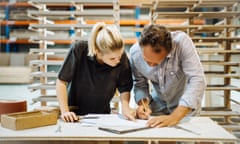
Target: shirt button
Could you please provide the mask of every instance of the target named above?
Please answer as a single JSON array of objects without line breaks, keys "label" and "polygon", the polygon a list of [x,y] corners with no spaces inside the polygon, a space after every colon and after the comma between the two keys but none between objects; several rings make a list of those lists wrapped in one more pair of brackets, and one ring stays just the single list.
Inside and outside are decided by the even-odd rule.
[{"label": "shirt button", "polygon": [[162,80],[162,77],[160,75],[159,79]]},{"label": "shirt button", "polygon": [[175,72],[170,72],[171,75],[175,74],[173,73]]},{"label": "shirt button", "polygon": [[161,88],[163,89],[165,87],[162,86]]}]

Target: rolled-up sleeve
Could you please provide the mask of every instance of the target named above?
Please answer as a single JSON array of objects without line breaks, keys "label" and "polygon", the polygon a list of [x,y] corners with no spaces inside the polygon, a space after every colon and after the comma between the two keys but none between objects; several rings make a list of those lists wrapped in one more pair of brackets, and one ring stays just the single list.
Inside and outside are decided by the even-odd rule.
[{"label": "rolled-up sleeve", "polygon": [[133,75],[134,89],[134,97],[137,104],[141,99],[146,98],[151,99],[151,97],[149,91],[149,86],[148,79],[141,74],[138,70],[135,65],[140,64],[141,64],[141,62],[137,60],[139,52],[138,44],[136,42],[130,49],[130,63]]},{"label": "rolled-up sleeve", "polygon": [[187,85],[183,95],[182,96],[179,102],[179,106],[180,105],[192,108],[193,110],[199,108],[201,104],[202,98],[203,97],[206,85],[203,68],[196,50],[194,45],[192,41],[189,36],[184,33],[181,35],[180,52],[180,57],[182,65],[183,70],[187,79]]}]

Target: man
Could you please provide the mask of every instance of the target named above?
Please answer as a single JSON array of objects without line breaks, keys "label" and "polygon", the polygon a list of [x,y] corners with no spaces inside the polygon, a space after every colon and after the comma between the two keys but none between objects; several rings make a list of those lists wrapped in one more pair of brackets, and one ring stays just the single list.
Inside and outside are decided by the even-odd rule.
[{"label": "man", "polygon": [[[179,121],[187,115],[195,115],[199,113],[202,99],[206,85],[202,66],[192,40],[185,33],[180,31],[170,32],[163,26],[155,25],[147,25],[144,29],[140,37],[139,42],[133,45],[130,50],[130,58],[132,70],[134,78],[134,87],[135,99],[138,105],[137,112],[137,116],[141,119],[148,119],[150,114],[156,116],[149,120],[147,124],[151,127],[160,127],[176,125]],[[152,84],[152,91],[150,95],[151,86],[148,84]]]}]

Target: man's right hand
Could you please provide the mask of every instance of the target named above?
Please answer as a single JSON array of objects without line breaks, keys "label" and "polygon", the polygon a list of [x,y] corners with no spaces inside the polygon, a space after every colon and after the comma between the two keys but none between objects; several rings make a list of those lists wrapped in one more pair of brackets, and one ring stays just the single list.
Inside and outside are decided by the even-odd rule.
[{"label": "man's right hand", "polygon": [[79,120],[79,119],[74,112],[65,112],[61,114],[61,119],[65,121],[66,122],[75,122]]},{"label": "man's right hand", "polygon": [[149,119],[149,115],[150,116],[152,112],[150,108],[148,107],[144,107],[143,105],[139,105],[136,111],[137,114],[137,118],[141,119],[145,119],[145,120]]}]

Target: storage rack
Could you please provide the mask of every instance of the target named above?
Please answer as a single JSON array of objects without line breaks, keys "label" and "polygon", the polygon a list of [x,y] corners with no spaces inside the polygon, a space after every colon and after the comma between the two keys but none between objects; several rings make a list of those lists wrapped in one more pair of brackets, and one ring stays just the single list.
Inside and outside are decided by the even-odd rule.
[{"label": "storage rack", "polygon": [[[97,18],[99,22],[107,19],[111,21],[115,25],[119,26],[119,5],[118,1],[108,0],[99,1],[95,0],[74,0],[70,1],[66,0],[32,0],[27,3],[39,9],[36,11],[28,10],[28,16],[38,21],[38,24],[29,24],[29,29],[37,32],[40,35],[36,37],[30,37],[29,41],[39,44],[39,48],[34,48],[30,49],[30,53],[38,54],[41,58],[38,60],[31,61],[30,64],[33,68],[37,69],[37,71],[33,72],[32,75],[36,81],[35,83],[29,86],[29,89],[34,90],[40,90],[41,94],[38,98],[33,99],[33,101],[41,101],[41,105],[43,106],[47,105],[46,101],[56,101],[56,95],[47,93],[49,89],[50,90],[55,90],[55,80],[57,76],[57,72],[52,72],[48,70],[48,67],[52,65],[57,66],[61,65],[66,54],[68,48],[58,48],[53,46],[53,48],[49,48],[48,45],[53,45],[57,42],[73,42],[77,40],[87,40],[84,30],[89,32],[92,27],[92,24],[86,24],[86,21],[92,18]],[[57,24],[49,18],[56,17],[54,16],[67,18],[72,20],[72,23],[66,24]],[[69,37],[54,35],[54,30],[58,30],[60,29],[69,31]],[[71,6],[72,10],[71,11],[59,9],[55,10],[50,10],[48,7],[53,5],[57,5],[58,7],[67,6]],[[98,8],[98,12],[84,7],[87,6],[93,6]],[[104,10],[100,10],[102,5],[111,7],[108,9],[104,8]],[[53,58],[49,54],[49,53],[55,54]]]},{"label": "storage rack", "polygon": [[[240,76],[240,61],[234,61],[233,56],[240,56],[240,51],[239,47],[240,37],[236,33],[240,28],[240,24],[234,24],[233,21],[240,18],[240,11],[235,11],[235,7],[239,6],[240,0],[200,0],[157,0],[143,4],[142,6],[150,8],[151,23],[159,23],[157,22],[164,19],[183,20],[185,21],[180,25],[166,25],[171,30],[181,30],[186,32],[192,39],[200,56],[204,68],[207,81],[206,96],[204,97],[208,100],[217,95],[213,92],[215,91],[222,94],[223,99],[223,103],[221,106],[209,107],[203,107],[202,116],[208,116],[217,119],[226,129],[234,131],[239,131],[240,127],[239,123],[240,113],[231,110],[231,104],[232,101],[231,96],[233,91],[240,92],[240,84],[232,85],[235,79],[239,80]],[[197,20],[204,23],[200,24],[193,23]],[[212,11],[212,9],[216,10],[217,7],[218,11]],[[135,31],[142,31],[139,29]],[[236,100],[235,102],[239,104]]]}]

